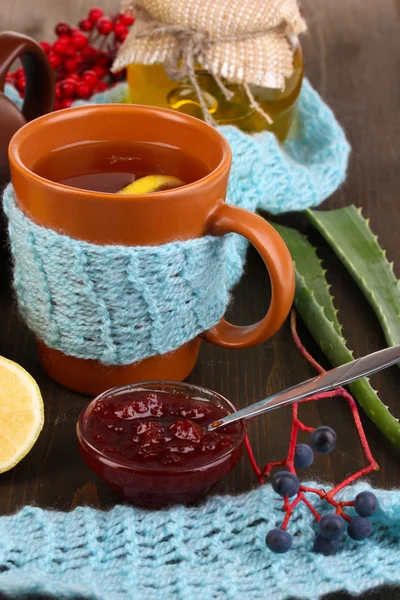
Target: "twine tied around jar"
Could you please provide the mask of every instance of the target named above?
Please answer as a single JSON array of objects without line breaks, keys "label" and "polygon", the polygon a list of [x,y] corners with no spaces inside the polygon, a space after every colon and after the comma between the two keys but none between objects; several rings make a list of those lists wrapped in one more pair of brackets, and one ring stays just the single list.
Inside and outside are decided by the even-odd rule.
[{"label": "twine tied around jar", "polygon": [[297,0],[224,0],[209,5],[198,0],[187,0],[183,6],[174,0],[141,0],[141,2],[123,1],[121,12],[134,12],[136,21],[128,37],[121,47],[112,69],[117,71],[131,63],[147,64],[162,63],[167,74],[173,80],[189,79],[201,107],[205,121],[212,125],[216,124],[210,113],[196,76],[196,63],[200,65],[212,75],[225,98],[230,101],[235,94],[225,84],[222,78],[241,84],[248,98],[250,107],[258,113],[271,125],[272,120],[255,98],[250,85],[284,88],[285,78],[290,76],[292,70],[293,49],[288,39],[305,30],[306,25],[298,12]]}]

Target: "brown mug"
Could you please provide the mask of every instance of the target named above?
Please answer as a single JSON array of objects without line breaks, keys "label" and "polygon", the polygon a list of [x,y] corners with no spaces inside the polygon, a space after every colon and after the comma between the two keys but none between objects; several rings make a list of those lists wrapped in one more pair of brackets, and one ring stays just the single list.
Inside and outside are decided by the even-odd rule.
[{"label": "brown mug", "polygon": [[[8,157],[8,145],[15,132],[27,122],[53,110],[55,89],[54,84],[54,74],[46,55],[40,45],[30,38],[24,35],[12,32],[1,32],[0,37],[0,186],[4,185],[9,179],[10,175]],[[7,74],[17,58],[20,58],[24,69],[26,80],[26,86],[23,106],[21,112],[17,107],[4,93],[4,88]],[[4,247],[5,241],[5,227],[2,210],[0,208],[0,270],[5,257]]]},{"label": "brown mug", "polygon": [[[235,326],[223,320],[200,336],[214,344],[229,348],[245,348],[265,341],[281,327],[292,305],[295,284],[293,264],[288,249],[279,235],[264,219],[246,210],[226,204],[225,199],[231,162],[230,145],[219,132],[202,121],[174,111],[146,106],[113,104],[76,107],[46,115],[26,125],[15,134],[9,148],[11,174],[17,203],[26,215],[38,224],[66,234],[73,238],[97,244],[144,245],[157,245],[179,240],[195,238],[208,234],[220,236],[232,232],[245,236],[258,250],[269,272],[272,290],[269,310],[261,321],[250,326]],[[55,149],[88,141],[133,141],[173,145],[206,162],[209,172],[206,177],[183,187],[140,196],[132,196],[94,192],[70,187],[42,178],[33,172],[34,165]],[[67,355],[38,342],[39,355],[42,366],[51,377],[68,388],[87,394],[96,394],[112,387],[147,380],[184,380],[193,368],[198,356],[200,341],[198,337],[167,354],[150,357],[128,366],[108,366],[95,361]]]}]

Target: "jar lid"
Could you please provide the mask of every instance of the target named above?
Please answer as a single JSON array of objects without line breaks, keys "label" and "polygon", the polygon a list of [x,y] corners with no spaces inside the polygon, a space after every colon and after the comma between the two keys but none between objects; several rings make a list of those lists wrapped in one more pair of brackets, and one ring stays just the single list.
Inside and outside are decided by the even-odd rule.
[{"label": "jar lid", "polygon": [[297,0],[221,0],[209,2],[198,0],[187,0],[180,2],[173,0],[143,0],[129,4],[135,13],[136,21],[127,38],[120,48],[112,69],[118,71],[132,63],[147,64],[164,63],[171,74],[174,70],[176,80],[191,73],[187,71],[197,63],[217,77],[222,77],[236,83],[246,83],[276,89],[284,89],[286,80],[293,72],[293,45],[290,40],[306,30],[306,24],[301,15]]}]

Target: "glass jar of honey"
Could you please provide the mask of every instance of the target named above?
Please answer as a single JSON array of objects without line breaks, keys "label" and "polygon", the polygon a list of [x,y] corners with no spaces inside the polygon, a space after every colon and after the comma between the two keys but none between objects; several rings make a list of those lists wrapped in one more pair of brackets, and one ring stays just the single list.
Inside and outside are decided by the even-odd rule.
[{"label": "glass jar of honey", "polygon": [[127,38],[118,51],[113,67],[114,72],[127,67],[130,102],[172,109],[204,120],[213,125],[233,125],[248,134],[271,130],[281,142],[286,139],[295,117],[295,108],[301,89],[303,77],[303,56],[298,37],[307,29],[297,0],[278,2],[274,0],[220,0],[213,2],[198,0],[186,0],[183,4],[172,0],[140,0],[129,4],[135,15],[135,23]]},{"label": "glass jar of honey", "polygon": [[[233,125],[247,133],[255,133],[267,130],[273,132],[280,141],[284,141],[294,120],[296,103],[301,89],[303,74],[303,56],[301,48],[296,38],[294,45],[292,74],[286,80],[284,89],[274,89],[250,84],[249,87],[256,102],[269,117],[270,122],[252,106],[243,85],[221,78],[225,87],[234,94],[228,101],[212,74],[203,69],[200,65],[196,66],[195,73],[197,81],[210,114],[218,125]],[[168,76],[162,64],[130,64],[128,68],[129,102],[136,104],[143,104],[172,109],[203,119],[204,115],[197,95],[188,77],[176,82]]]}]

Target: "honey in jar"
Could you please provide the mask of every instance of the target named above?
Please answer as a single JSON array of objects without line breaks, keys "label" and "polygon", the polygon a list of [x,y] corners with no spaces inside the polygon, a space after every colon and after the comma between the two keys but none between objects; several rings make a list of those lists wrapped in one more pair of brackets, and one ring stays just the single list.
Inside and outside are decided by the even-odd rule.
[{"label": "honey in jar", "polygon": [[140,5],[135,5],[136,22],[130,34],[120,50],[113,69],[128,68],[129,102],[173,109],[218,125],[233,125],[247,133],[255,133],[267,130],[272,131],[281,142],[285,140],[295,117],[295,106],[301,90],[303,75],[303,56],[297,35],[306,29],[296,0],[289,0],[278,5],[274,0],[221,0],[210,5],[199,0],[187,0],[184,4],[169,0],[141,0]]},{"label": "honey in jar", "polygon": [[[247,133],[254,133],[266,130],[272,131],[282,142],[286,138],[294,118],[296,104],[301,88],[303,76],[303,57],[299,44],[293,55],[293,73],[287,80],[283,90],[250,85],[254,98],[266,114],[272,119],[270,123],[251,106],[243,86],[238,83],[230,83],[227,79],[222,80],[226,87],[234,93],[230,101],[226,99],[212,75],[200,67],[196,68],[196,77],[210,114],[218,125],[233,125]],[[128,65],[129,101],[135,104],[144,104],[173,109],[203,119],[202,108],[188,77],[178,82],[169,78],[162,64],[145,65],[141,64]]]}]

